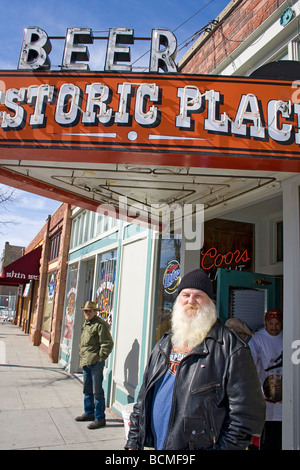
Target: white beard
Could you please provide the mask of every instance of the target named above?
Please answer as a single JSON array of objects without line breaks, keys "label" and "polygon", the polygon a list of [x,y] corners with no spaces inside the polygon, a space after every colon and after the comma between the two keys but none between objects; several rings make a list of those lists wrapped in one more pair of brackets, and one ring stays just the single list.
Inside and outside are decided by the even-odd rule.
[{"label": "white beard", "polygon": [[[173,346],[183,347],[184,346],[191,349],[197,345],[202,343],[207,334],[217,319],[216,307],[211,299],[207,305],[201,307],[187,306],[183,307],[176,301],[174,305],[171,319],[172,341]],[[189,317],[186,312],[190,307],[196,311]]]}]

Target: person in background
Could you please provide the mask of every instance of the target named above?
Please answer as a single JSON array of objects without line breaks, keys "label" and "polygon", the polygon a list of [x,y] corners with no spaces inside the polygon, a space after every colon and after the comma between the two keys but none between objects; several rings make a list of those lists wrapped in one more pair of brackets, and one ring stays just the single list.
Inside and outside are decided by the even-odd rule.
[{"label": "person in background", "polygon": [[249,344],[256,367],[266,402],[266,419],[264,428],[260,443],[260,450],[281,450],[282,446],[282,373],[283,351],[283,336],[282,332],[283,318],[282,311],[275,309],[269,309],[265,315],[265,328],[257,332],[249,342]]},{"label": "person in background", "polygon": [[103,372],[105,361],[113,349],[113,341],[110,333],[108,324],[97,315],[98,309],[96,303],[88,300],[82,308],[85,319],[82,330],[80,346],[80,365],[83,371],[84,414],[75,418],[76,421],[92,421],[88,426],[89,429],[97,429],[106,426],[105,415],[105,400],[104,391],[102,386],[103,378]]},{"label": "person in background", "polygon": [[239,338],[237,334],[226,327],[217,319],[216,307],[213,301],[213,290],[211,281],[203,270],[197,269],[185,275],[180,282],[177,298],[173,308],[171,323],[171,328],[156,345],[151,354],[144,374],[142,387],[130,418],[130,426],[125,449],[133,450],[148,447],[158,450],[197,450],[206,449],[243,450],[248,446],[253,435],[262,433],[265,415],[265,405],[255,367],[248,345]]}]

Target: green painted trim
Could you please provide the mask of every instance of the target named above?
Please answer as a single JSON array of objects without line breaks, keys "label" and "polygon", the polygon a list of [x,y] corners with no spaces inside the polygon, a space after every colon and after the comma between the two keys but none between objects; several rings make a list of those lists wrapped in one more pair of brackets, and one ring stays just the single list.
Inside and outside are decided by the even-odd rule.
[{"label": "green painted trim", "polygon": [[141,342],[141,356],[139,374],[139,383],[135,390],[135,402],[142,384],[145,367],[145,352],[146,340],[148,332],[147,326],[148,324],[148,317],[150,313],[148,310],[149,302],[149,298],[152,293],[149,290],[149,286],[151,281],[152,269],[152,256],[153,248],[152,231],[148,228],[148,235],[147,258],[147,269],[145,283],[144,305],[143,312],[143,322]]},{"label": "green painted trim", "polygon": [[119,386],[116,386],[115,393],[115,401],[121,404],[122,405],[127,405],[134,402],[133,398],[129,396],[129,394],[124,392],[117,387]]},{"label": "green painted trim", "polygon": [[[160,292],[159,291],[159,279],[160,267],[161,245],[161,241],[162,239],[160,234],[158,241],[158,246],[153,249],[156,249],[158,254],[156,258],[156,268],[154,276],[155,276],[155,286],[153,283],[153,288],[156,293]],[[154,300],[153,311],[154,309],[153,320],[153,325],[151,339],[151,349],[153,348],[156,342],[156,334],[155,327],[157,323],[158,306],[159,298],[158,294],[156,294]]]},{"label": "green painted trim", "polygon": [[119,238],[119,230],[117,231],[112,233],[106,237],[97,240],[81,248],[80,248],[73,252],[69,254],[69,256],[68,261],[71,262],[89,253],[96,251],[104,250],[108,246],[117,242]]},{"label": "green painted trim", "polygon": [[[116,320],[115,316],[117,311],[118,303],[119,275],[120,277],[121,256],[122,243],[121,236],[119,236],[117,250],[117,256],[116,273],[116,277],[115,288],[114,297],[113,314],[112,316],[113,320],[112,325],[112,329],[111,333],[114,341],[115,343],[116,337]],[[122,234],[123,224],[123,222],[121,222],[120,230],[119,234]],[[113,348],[112,354],[114,354],[114,350]]]},{"label": "green painted trim", "polygon": [[116,233],[118,236],[117,257],[116,272],[116,280],[114,290],[114,301],[112,319],[112,328],[111,333],[114,343],[114,347],[112,351],[108,369],[107,370],[105,385],[105,389],[103,385],[106,398],[106,402],[107,406],[109,406],[112,390],[112,366],[114,361],[114,357],[116,341],[116,318],[115,318],[117,310],[118,300],[119,278],[120,273],[121,257],[121,253],[122,243],[121,236],[123,228],[123,222],[121,222],[119,229]]},{"label": "green painted trim", "polygon": [[[71,262],[83,256],[92,252],[97,251],[103,250],[110,245],[119,242],[120,240],[123,227],[123,222],[122,225],[114,232],[104,237],[86,245],[76,250],[69,254],[68,262]],[[144,232],[144,231],[148,229],[137,224],[131,224],[124,227],[123,240],[130,238]]]},{"label": "green painted trim", "polygon": [[111,390],[112,376],[112,368],[108,369],[106,373],[106,377],[103,380],[103,388],[105,396],[106,405],[109,406]]},{"label": "green painted trim", "polygon": [[[244,271],[229,270],[218,268],[217,283],[217,311],[222,322],[226,322],[228,318],[229,306],[229,293],[230,287],[239,287],[256,289],[259,288],[267,291],[267,305],[271,308],[280,308],[280,279],[276,276]],[[264,278],[271,282],[269,285],[262,286],[254,282],[260,278]]]},{"label": "green painted trim", "polygon": [[147,228],[139,225],[137,224],[130,224],[125,227],[124,228],[124,232],[123,239],[125,240],[133,236],[135,236],[144,232],[148,229]]},{"label": "green painted trim", "polygon": [[59,361],[60,360],[64,361],[64,363],[69,364],[70,359],[70,355],[65,353],[65,352],[62,351],[61,350],[60,355]]}]

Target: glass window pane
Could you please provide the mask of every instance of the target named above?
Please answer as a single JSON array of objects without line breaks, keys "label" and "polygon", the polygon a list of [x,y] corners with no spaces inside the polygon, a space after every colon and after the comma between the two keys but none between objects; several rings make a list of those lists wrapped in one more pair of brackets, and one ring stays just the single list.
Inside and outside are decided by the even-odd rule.
[{"label": "glass window pane", "polygon": [[180,263],[181,241],[182,240],[176,239],[172,236],[170,239],[161,239],[160,264],[159,275],[158,298],[156,317],[155,342],[157,342],[170,327],[170,316],[173,304],[177,295],[177,287],[180,281]]},{"label": "glass window pane", "polygon": [[111,326],[113,321],[112,316],[114,298],[116,275],[117,249],[100,255],[99,254],[97,268],[96,293],[96,301],[97,305],[100,309],[99,315]]},{"label": "glass window pane", "polygon": [[79,264],[77,262],[69,266],[68,270],[66,290],[65,310],[62,328],[62,343],[66,349],[68,353],[70,353],[72,344],[73,326],[74,319],[75,313],[75,307],[77,291],[78,272],[78,268]]},{"label": "glass window pane", "polygon": [[53,272],[48,274],[48,278],[47,287],[44,305],[44,309],[43,322],[42,331],[49,333],[50,333],[51,329],[51,325],[52,315],[54,303],[55,288],[56,276],[56,272]]}]

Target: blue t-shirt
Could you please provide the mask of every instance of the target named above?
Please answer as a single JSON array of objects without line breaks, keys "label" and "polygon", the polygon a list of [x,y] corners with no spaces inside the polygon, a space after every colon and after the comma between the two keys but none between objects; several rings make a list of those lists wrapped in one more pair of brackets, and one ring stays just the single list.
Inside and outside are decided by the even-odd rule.
[{"label": "blue t-shirt", "polygon": [[180,362],[189,351],[181,348],[174,347],[171,349],[167,372],[159,380],[155,385],[152,406],[151,421],[152,431],[154,438],[154,446],[156,450],[161,450],[163,448],[167,433],[172,404],[173,390],[178,367]]}]

